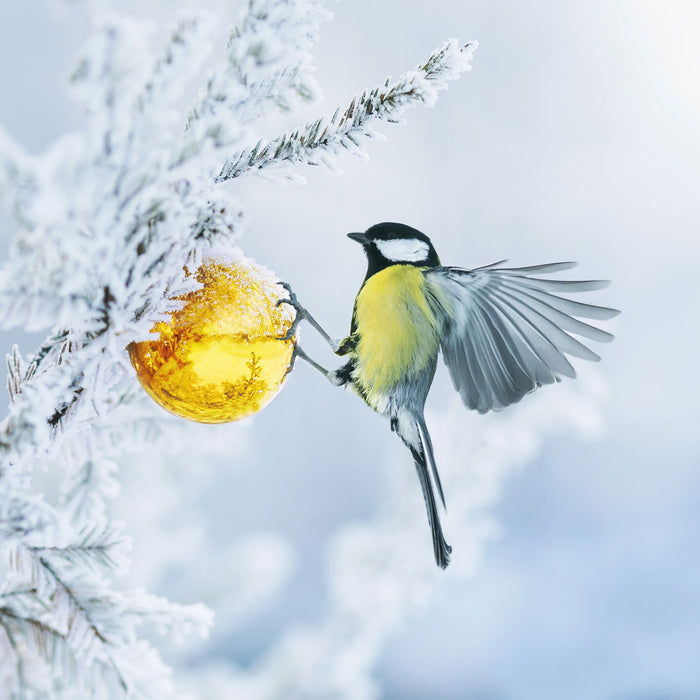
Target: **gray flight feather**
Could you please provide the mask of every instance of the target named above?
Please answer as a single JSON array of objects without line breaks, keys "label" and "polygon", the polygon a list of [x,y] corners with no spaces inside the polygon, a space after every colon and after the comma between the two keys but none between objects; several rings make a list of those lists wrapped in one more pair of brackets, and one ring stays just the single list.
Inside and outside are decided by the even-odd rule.
[{"label": "gray flight feather", "polygon": [[435,293],[428,296],[433,310],[443,327],[441,350],[455,387],[468,407],[483,413],[510,405],[541,385],[558,381],[561,376],[574,377],[575,371],[566,356],[573,356],[597,362],[600,357],[570,333],[590,341],[607,342],[613,339],[612,334],[578,319],[607,320],[619,314],[617,310],[571,300],[558,295],[596,290],[606,287],[610,283],[602,280],[549,280],[530,276],[571,269],[576,263],[564,262],[517,268],[499,267],[504,261],[472,270],[448,267],[433,268],[425,272],[427,281],[435,287]]}]

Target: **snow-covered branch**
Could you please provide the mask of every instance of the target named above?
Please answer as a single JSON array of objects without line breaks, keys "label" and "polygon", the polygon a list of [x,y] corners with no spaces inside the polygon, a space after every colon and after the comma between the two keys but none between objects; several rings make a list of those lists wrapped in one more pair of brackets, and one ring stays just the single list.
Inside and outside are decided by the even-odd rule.
[{"label": "snow-covered branch", "polygon": [[439,90],[447,88],[448,82],[470,68],[470,61],[477,44],[473,42],[461,47],[456,40],[450,40],[431,54],[427,61],[414,71],[407,72],[394,82],[389,79],[382,85],[365,91],[352,99],[347,107],[337,109],[330,119],[320,118],[293,132],[285,134],[271,141],[258,141],[255,146],[239,152],[227,160],[218,177],[219,181],[230,180],[251,172],[281,170],[284,177],[292,180],[295,176],[288,166],[297,164],[324,165],[334,169],[336,157],[343,153],[365,155],[363,142],[377,136],[372,127],[375,121],[398,122],[409,105],[420,103],[431,106],[435,103]]},{"label": "snow-covered branch", "polygon": [[193,128],[196,122],[206,122],[227,112],[234,117],[232,121],[235,125],[248,125],[272,106],[286,111],[292,108],[296,99],[310,101],[320,94],[320,89],[312,75],[314,71],[309,51],[318,40],[318,28],[321,22],[332,17],[319,0],[249,0],[246,15],[231,29],[225,60],[219,64],[208,81],[203,95],[193,107],[188,119],[188,127]]}]

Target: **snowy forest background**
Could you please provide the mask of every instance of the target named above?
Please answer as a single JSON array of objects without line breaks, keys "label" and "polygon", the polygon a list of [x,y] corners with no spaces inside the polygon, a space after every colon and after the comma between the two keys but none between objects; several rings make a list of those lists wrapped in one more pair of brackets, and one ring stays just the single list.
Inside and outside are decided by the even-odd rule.
[{"label": "snowy forest background", "polygon": [[[401,446],[361,402],[328,386],[302,364],[269,408],[246,423],[214,428],[171,423],[170,436],[181,433],[197,447],[162,459],[162,449],[145,450],[146,435],[108,477],[123,485],[110,507],[134,539],[131,572],[115,582],[126,590],[142,588],[183,605],[205,603],[215,614],[214,627],[205,641],[186,629],[184,644],[167,644],[150,629],[141,629],[176,669],[177,692],[195,697],[465,697],[481,699],[695,697],[700,691],[695,655],[700,639],[697,560],[698,500],[697,374],[692,371],[700,343],[695,325],[699,152],[700,52],[692,36],[700,14],[692,2],[516,2],[374,3],[355,1],[328,5],[336,19],[323,23],[313,55],[324,100],[263,124],[271,136],[347,104],[351,97],[415,66],[451,35],[480,41],[471,72],[451,84],[432,110],[412,109],[401,127],[378,125],[389,141],[368,143],[369,163],[344,156],[339,177],[321,168],[296,169],[308,184],[286,186],[251,177],[236,182],[235,194],[247,217],[242,249],[292,283],[301,299],[334,335],[345,331],[365,261],[343,234],[382,220],[404,221],[430,234],[444,262],[472,267],[508,256],[516,265],[577,258],[584,276],[614,279],[604,301],[624,310],[599,368],[582,368],[579,381],[548,388],[499,416],[468,415],[453,396],[444,372],[438,378],[427,410],[448,497],[453,564],[444,574],[433,568],[419,494]],[[62,88],[90,31],[86,2],[36,2],[4,6],[0,32],[0,125],[30,153],[39,153],[61,134],[81,126],[81,114]],[[119,2],[119,12],[155,18],[154,51],[162,44],[174,2]],[[212,57],[226,44],[226,28],[243,6],[211,0],[203,5],[222,18],[212,28]],[[207,625],[207,612],[163,605],[161,624]],[[17,341],[23,353],[34,352],[44,335],[3,334],[6,351]],[[146,399],[140,406],[145,422],[157,415]],[[155,666],[136,657],[135,675]],[[158,600],[148,599],[148,613],[158,619]],[[307,332],[309,351],[325,352]],[[51,474],[35,474],[52,491]]]}]

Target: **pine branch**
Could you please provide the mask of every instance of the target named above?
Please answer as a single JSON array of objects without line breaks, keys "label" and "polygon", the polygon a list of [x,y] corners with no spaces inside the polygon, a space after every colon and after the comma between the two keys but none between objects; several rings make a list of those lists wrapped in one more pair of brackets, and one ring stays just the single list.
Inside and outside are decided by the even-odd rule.
[{"label": "pine branch", "polygon": [[[25,661],[28,649],[32,649],[38,658],[45,659],[53,665],[57,665],[58,649],[66,649],[65,638],[61,633],[41,621],[19,613],[11,607],[1,606],[0,611],[0,629],[5,633],[6,645],[0,644],[0,662],[5,674],[11,673],[9,687],[12,697],[22,697],[33,684],[25,670]],[[7,679],[3,685],[8,686]]]},{"label": "pine branch", "polygon": [[345,151],[359,155],[364,153],[361,142],[374,136],[371,126],[375,121],[397,122],[408,107],[414,103],[434,104],[438,91],[447,87],[447,82],[458,77],[461,72],[470,69],[469,62],[477,45],[475,41],[460,48],[456,40],[450,40],[438,49],[417,70],[406,73],[393,83],[389,79],[385,83],[354,98],[344,110],[338,109],[329,120],[321,118],[296,131],[267,142],[259,141],[256,145],[233,156],[226,162],[217,178],[219,182],[234,179],[248,173],[300,163],[311,165],[324,164],[333,169],[336,156]]},{"label": "pine branch", "polygon": [[[205,57],[204,51],[193,56],[192,46],[204,42],[211,29],[211,23],[198,16],[183,13],[177,20],[141,91],[135,98],[131,109],[131,127],[128,131],[119,173],[115,180],[114,191],[116,195],[123,194],[118,207],[119,212],[125,211],[131,201],[136,197],[161,173],[164,163],[155,161],[151,172],[153,180],[143,177],[144,169],[139,162],[144,158],[143,147],[150,147],[153,158],[162,158],[163,154],[152,148],[154,137],[151,111],[164,102],[173,102],[181,97],[183,84],[196,74]],[[164,129],[161,123],[161,134],[168,134],[172,129]],[[168,116],[174,123],[177,119],[176,113]],[[135,172],[143,174],[137,178],[132,177]],[[172,124],[173,131],[178,127]]]},{"label": "pine branch", "polygon": [[98,522],[91,525],[86,524],[76,536],[74,540],[61,545],[42,545],[28,546],[28,550],[35,555],[48,560],[58,558],[77,570],[82,566],[98,570],[103,568],[117,572],[124,569],[127,560],[125,550],[130,549],[131,544],[130,539],[124,536],[122,523],[111,523],[103,524]]},{"label": "pine branch", "polygon": [[31,552],[38,590],[43,586],[49,586],[52,590],[51,600],[52,606],[48,612],[56,624],[55,629],[66,644],[77,661],[85,660],[89,663],[106,663],[115,674],[121,687],[125,693],[129,691],[130,687],[113,653],[114,647],[113,643],[99,627],[99,623],[93,618],[96,602],[109,605],[109,601],[100,600],[100,595],[96,593],[81,596],[70,584],[65,581],[45,556]]},{"label": "pine branch", "polygon": [[117,495],[120,489],[116,476],[118,468],[114,462],[102,456],[87,454],[81,459],[67,459],[69,466],[63,483],[60,503],[74,522],[81,522],[104,523],[107,518],[107,501]]},{"label": "pine branch", "polygon": [[16,347],[8,358],[8,386],[11,391],[12,402],[10,414],[0,425],[0,476],[12,473],[15,478],[23,478],[27,474],[36,455],[52,447],[57,433],[75,412],[84,393],[84,387],[80,384],[85,375],[79,368],[75,370],[66,360],[74,346],[67,331],[50,335],[31,360],[25,367]]},{"label": "pine branch", "polygon": [[[78,542],[62,546],[17,547],[11,560],[16,586],[0,594],[0,624],[14,625],[15,633],[26,637],[32,629],[46,631],[65,644],[77,664],[87,665],[90,674],[107,672],[114,677],[124,693],[134,693],[139,689],[141,682],[138,670],[131,668],[131,648],[136,642],[135,627],[145,623],[153,624],[161,634],[176,633],[182,636],[203,634],[211,623],[211,613],[201,605],[186,606],[173,604],[164,599],[139,592],[117,593],[109,590],[101,576],[87,577],[79,565],[87,563],[90,568],[101,567],[113,554],[110,549],[122,544],[114,541],[114,530],[107,530],[99,533],[88,533]],[[119,618],[115,618],[114,610],[120,610]]]},{"label": "pine branch", "polygon": [[[216,142],[221,145],[227,140],[220,135],[227,130],[220,120],[228,113],[238,125],[246,125],[263,115],[270,105],[285,111],[291,109],[295,100],[310,101],[321,91],[313,77],[309,51],[318,40],[318,28],[321,22],[330,19],[331,15],[319,0],[249,0],[246,15],[231,30],[225,58],[208,81],[204,94],[192,108],[188,117],[188,129],[193,129],[200,121],[211,134],[216,134]],[[274,35],[275,42],[267,40]]]},{"label": "pine branch", "polygon": [[51,529],[56,525],[57,519],[56,511],[45,502],[41,496],[32,496],[22,492],[18,493],[14,490],[13,479],[7,474],[0,473],[0,542],[7,543],[26,538]]}]

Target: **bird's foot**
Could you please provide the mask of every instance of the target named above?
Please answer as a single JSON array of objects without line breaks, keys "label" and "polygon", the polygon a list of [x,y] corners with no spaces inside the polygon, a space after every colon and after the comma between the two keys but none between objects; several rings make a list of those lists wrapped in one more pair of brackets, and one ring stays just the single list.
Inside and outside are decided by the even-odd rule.
[{"label": "bird's foot", "polygon": [[299,345],[295,342],[289,364],[284,374],[284,380],[291,373],[294,368],[297,357],[305,354]]},{"label": "bird's foot", "polygon": [[[288,298],[281,298],[276,301],[276,307],[285,304],[292,306],[295,311],[295,316],[291,325],[284,336],[278,336],[277,340],[290,340],[295,337],[297,328],[300,322],[309,316],[308,311],[302,306],[297,297],[290,284],[286,282],[278,282],[277,284],[287,290]],[[294,363],[294,360],[297,354],[297,346],[295,346],[295,351],[289,372]]]},{"label": "bird's foot", "polygon": [[297,357],[302,359],[320,372],[334,384],[339,387],[340,385],[335,379],[336,372],[330,372],[314,360],[308,356],[298,343],[295,343],[289,366],[285,373],[285,377],[291,372],[294,367]]},{"label": "bird's foot", "polygon": [[293,307],[296,313],[293,322],[285,335],[280,338],[282,340],[289,340],[294,338],[298,325],[302,320],[306,320],[321,336],[326,342],[330,343],[333,348],[333,341],[327,333],[314,318],[310,313],[299,301],[296,295],[289,284],[285,282],[277,282],[288,292],[288,298],[279,298],[276,305],[287,304]]}]

